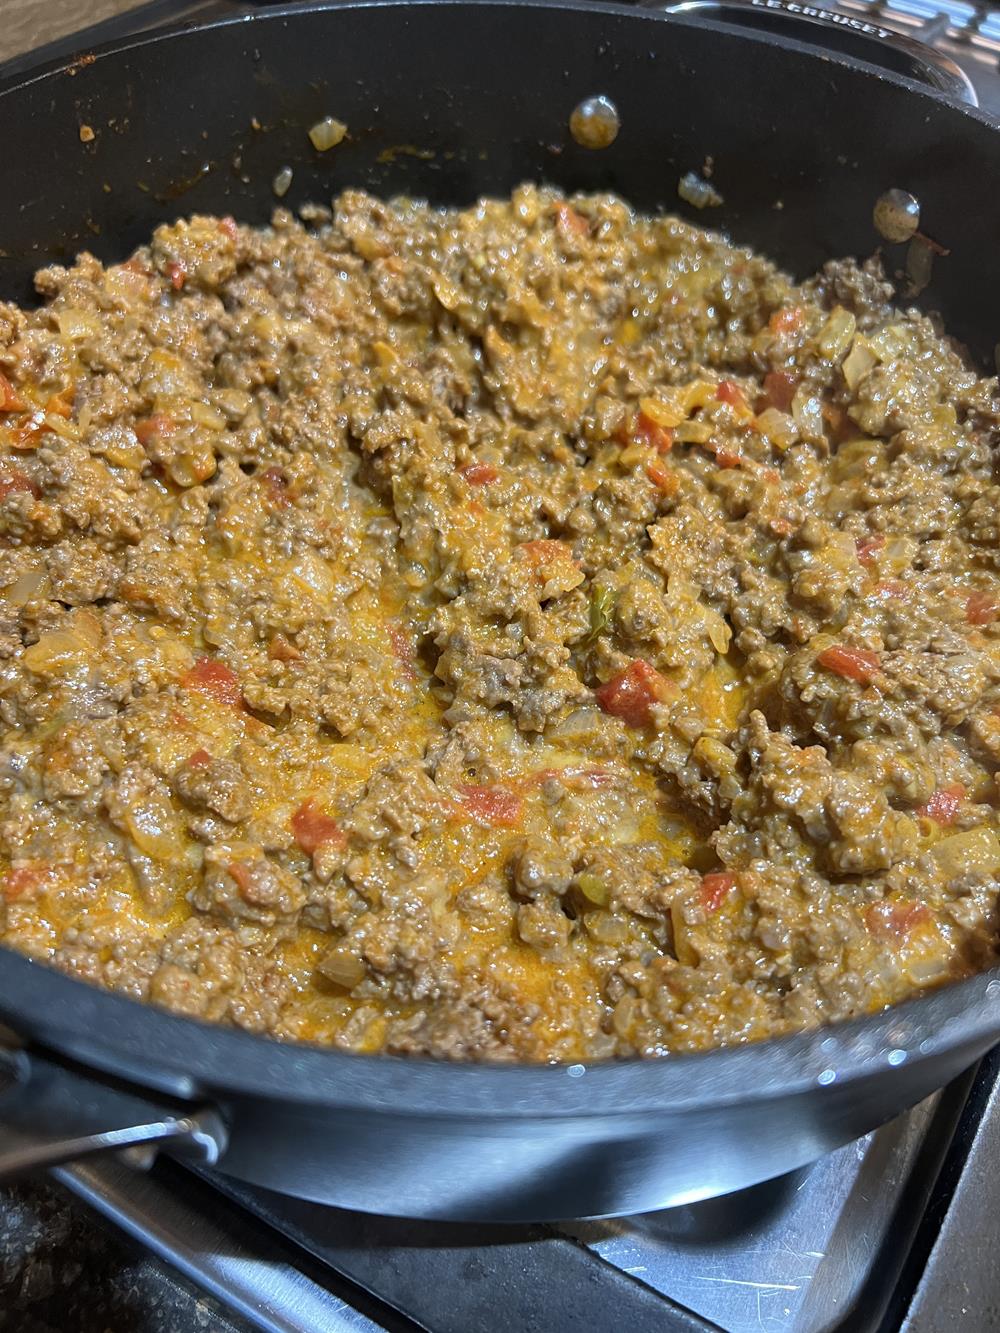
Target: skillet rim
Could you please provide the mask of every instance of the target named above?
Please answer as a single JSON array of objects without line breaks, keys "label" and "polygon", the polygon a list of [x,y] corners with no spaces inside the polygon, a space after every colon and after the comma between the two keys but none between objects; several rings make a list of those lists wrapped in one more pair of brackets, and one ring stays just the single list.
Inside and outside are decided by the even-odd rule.
[{"label": "skillet rim", "polygon": [[[1000,994],[1000,966],[876,1013],[826,1027],[751,1043],[653,1059],[634,1058],[588,1065],[461,1064],[407,1057],[356,1054],[303,1043],[291,1043],[171,1013],[81,981],[0,945],[0,1012],[20,1034],[150,1087],[183,1089],[184,1097],[205,1092],[322,1107],[367,1110],[413,1116],[519,1120],[604,1117],[691,1111],[836,1090],[893,1070],[924,1064],[966,1045],[975,1052],[1000,1035],[1000,1010],[991,1018]],[[771,34],[736,30],[721,23],[609,2],[558,0],[325,0],[311,5],[289,4],[141,33],[87,50],[88,66],[152,45],[197,39],[203,32],[219,29],[256,32],[258,24],[285,24],[302,16],[365,9],[388,11],[451,7],[582,12],[711,31],[728,40],[787,49],[823,68],[842,67],[891,85],[997,132],[1000,124],[986,113],[879,66]],[[21,90],[80,68],[80,56],[59,58],[0,80],[0,108]]]}]

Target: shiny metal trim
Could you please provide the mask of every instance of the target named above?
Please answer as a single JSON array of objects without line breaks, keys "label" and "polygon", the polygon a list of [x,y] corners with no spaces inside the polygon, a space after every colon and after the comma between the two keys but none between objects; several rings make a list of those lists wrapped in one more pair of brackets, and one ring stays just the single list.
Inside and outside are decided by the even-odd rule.
[{"label": "shiny metal trim", "polygon": [[152,1176],[140,1175],[112,1159],[97,1163],[58,1168],[52,1173],[60,1183],[156,1255],[263,1333],[383,1333],[380,1326],[296,1269],[278,1250],[249,1243],[227,1221],[224,1202],[218,1198],[211,1218],[199,1209],[188,1206],[179,1195]]},{"label": "shiny metal trim", "polygon": [[0,1136],[0,1182],[21,1175],[110,1152],[123,1152],[133,1168],[148,1169],[158,1152],[165,1149],[207,1166],[217,1164],[225,1149],[227,1134],[220,1117],[209,1108],[181,1118],[167,1117],[161,1120],[77,1137],[63,1137],[38,1141],[19,1135],[12,1141],[8,1135]]},{"label": "shiny metal trim", "polygon": [[802,42],[822,45],[822,32],[839,29],[846,30],[870,41],[872,63],[880,64],[878,46],[882,44],[907,54],[916,64],[927,67],[923,79],[931,88],[967,105],[978,108],[979,100],[974,85],[965,71],[948,56],[919,40],[850,14],[801,3],[796,0],[677,0],[664,4],[659,0],[640,0],[639,7],[669,14],[702,14],[724,22],[727,14],[745,14],[765,11],[779,14],[802,25]]}]

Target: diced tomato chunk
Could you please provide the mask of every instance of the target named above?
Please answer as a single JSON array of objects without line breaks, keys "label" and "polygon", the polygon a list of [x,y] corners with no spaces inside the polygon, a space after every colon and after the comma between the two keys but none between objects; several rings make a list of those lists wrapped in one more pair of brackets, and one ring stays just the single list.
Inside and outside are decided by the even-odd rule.
[{"label": "diced tomato chunk", "polygon": [[771,371],[766,374],[763,381],[764,394],[769,405],[783,412],[787,412],[790,408],[799,383],[799,377],[788,371]]},{"label": "diced tomato chunk", "polygon": [[73,387],[69,386],[57,394],[51,395],[47,401],[45,411],[47,415],[54,415],[68,420],[72,414],[72,402],[75,392]]},{"label": "diced tomato chunk", "polygon": [[925,905],[914,902],[895,902],[883,901],[868,908],[864,915],[865,924],[871,933],[884,941],[897,944],[902,943],[914,929],[932,920],[932,914]]},{"label": "diced tomato chunk", "polygon": [[656,460],[652,460],[646,464],[645,471],[650,481],[666,496],[672,496],[678,491],[680,484],[679,479],[675,470]]},{"label": "diced tomato chunk", "polygon": [[719,383],[716,393],[717,400],[735,406],[746,406],[745,396],[741,388],[733,380],[725,379]]},{"label": "diced tomato chunk", "polygon": [[137,439],[145,446],[150,440],[170,435],[176,428],[176,423],[172,417],[164,413],[155,413],[149,417],[136,422],[134,428]]},{"label": "diced tomato chunk", "polygon": [[500,478],[500,470],[492,464],[485,462],[472,462],[460,468],[459,472],[469,484],[478,486],[491,484]]},{"label": "diced tomato chunk", "polygon": [[308,797],[291,816],[291,826],[297,845],[307,854],[311,856],[322,846],[332,844],[342,847],[346,846],[346,836],[336,821],[321,809],[313,797]]},{"label": "diced tomato chunk", "polygon": [[638,443],[642,443],[654,448],[660,453],[666,453],[671,449],[674,438],[674,433],[672,429],[661,426],[644,412],[640,411],[637,417],[632,431],[633,439]]},{"label": "diced tomato chunk", "polygon": [[26,411],[28,405],[17,392],[4,374],[0,371],[0,412]]},{"label": "diced tomato chunk", "polygon": [[538,539],[520,543],[516,549],[519,555],[534,565],[543,566],[556,561],[573,561],[572,549],[566,543],[555,539]]},{"label": "diced tomato chunk", "polygon": [[236,240],[238,236],[238,226],[234,218],[227,214],[218,220],[218,229],[232,240]]},{"label": "diced tomato chunk", "polygon": [[40,498],[41,492],[40,486],[19,469],[13,468],[0,473],[0,501],[4,500],[8,495],[17,492],[29,493],[36,499]]},{"label": "diced tomato chunk", "polygon": [[773,313],[769,320],[768,326],[771,332],[779,334],[784,333],[793,333],[801,330],[805,322],[805,313],[800,307],[791,307],[779,310]]},{"label": "diced tomato chunk", "polygon": [[581,236],[589,234],[590,228],[589,221],[567,203],[561,202],[556,205],[554,210],[558,226],[565,232],[572,235]]},{"label": "diced tomato chunk", "polygon": [[817,662],[826,669],[845,678],[868,684],[880,674],[880,660],[878,654],[874,652],[842,645],[833,645],[817,654]]},{"label": "diced tomato chunk", "polygon": [[702,907],[709,913],[713,913],[720,908],[735,884],[735,878],[732,874],[725,872],[711,872],[702,877],[699,896]]},{"label": "diced tomato chunk", "polygon": [[182,685],[213,697],[219,702],[232,707],[241,707],[243,703],[242,691],[237,677],[231,669],[218,659],[203,656],[199,658],[182,679]]},{"label": "diced tomato chunk", "polygon": [[969,596],[966,602],[965,614],[968,624],[976,626],[982,626],[993,623],[1000,611],[1000,599],[993,595],[982,591],[976,591]]},{"label": "diced tomato chunk", "polygon": [[270,466],[260,474],[260,478],[270,500],[281,507],[286,507],[291,503],[288,493],[288,482],[282,470],[276,466]]},{"label": "diced tomato chunk", "polygon": [[172,287],[178,291],[184,287],[187,277],[187,268],[181,263],[173,261],[167,264],[166,269]]},{"label": "diced tomato chunk", "polygon": [[237,885],[241,893],[245,895],[253,888],[253,874],[251,868],[245,861],[235,861],[227,864],[226,869]]},{"label": "diced tomato chunk", "polygon": [[848,436],[851,424],[848,414],[839,405],[827,403],[822,408],[822,415],[829,428],[835,442],[842,443]]},{"label": "diced tomato chunk", "polygon": [[900,580],[885,580],[879,582],[875,585],[874,594],[878,599],[891,599],[906,600],[910,597],[909,589]]},{"label": "diced tomato chunk", "polygon": [[514,827],[520,822],[523,812],[523,800],[514,792],[501,786],[465,785],[460,790],[460,800],[465,809],[473,818],[497,827]]},{"label": "diced tomato chunk", "polygon": [[884,535],[876,533],[856,540],[857,559],[863,564],[872,563],[877,553],[885,547],[886,539]]},{"label": "diced tomato chunk", "polygon": [[720,446],[715,449],[715,460],[719,468],[726,469],[734,468],[740,466],[744,456],[740,453],[724,446]]},{"label": "diced tomato chunk", "polygon": [[924,806],[919,808],[917,813],[933,820],[943,827],[948,827],[954,823],[966,794],[964,785],[956,783],[935,791]]},{"label": "diced tomato chunk", "polygon": [[43,864],[36,863],[11,868],[0,882],[0,895],[9,902],[31,897],[39,890],[48,873],[48,867]]},{"label": "diced tomato chunk", "polygon": [[271,640],[268,647],[268,655],[270,659],[287,663],[301,660],[302,654],[295,645],[280,633],[276,633]]},{"label": "diced tomato chunk", "polygon": [[189,756],[186,762],[189,768],[198,768],[203,767],[211,762],[212,756],[205,748],[198,748]]},{"label": "diced tomato chunk", "polygon": [[595,695],[598,705],[604,712],[620,718],[629,726],[638,728],[648,725],[652,719],[652,709],[654,705],[667,699],[673,691],[671,683],[643,659],[636,659],[625,669],[614,676],[596,690]]},{"label": "diced tomato chunk", "polygon": [[395,656],[403,669],[403,673],[407,678],[412,680],[416,678],[416,674],[413,668],[414,652],[414,643],[403,627],[397,624],[391,624],[388,630],[388,636]]}]

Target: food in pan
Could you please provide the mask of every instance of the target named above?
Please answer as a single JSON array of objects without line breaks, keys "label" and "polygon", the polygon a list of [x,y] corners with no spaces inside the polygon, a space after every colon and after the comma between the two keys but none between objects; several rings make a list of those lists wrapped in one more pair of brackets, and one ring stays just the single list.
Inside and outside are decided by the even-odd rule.
[{"label": "food in pan", "polygon": [[797,286],[766,260],[674,218],[639,216],[612,195],[572,197],[528,185],[464,211],[352,193],[258,229],[207,216],[164,226],[127,262],[42,269],[37,311],[0,306],[0,915],[4,943],[88,981],[193,1016],[340,1048],[477,1060],[555,1061],[662,1055],[751,1040],[864,1014],[992,964],[997,932],[1000,610],[997,391],[924,316],[898,309],[876,263],[838,262]]}]

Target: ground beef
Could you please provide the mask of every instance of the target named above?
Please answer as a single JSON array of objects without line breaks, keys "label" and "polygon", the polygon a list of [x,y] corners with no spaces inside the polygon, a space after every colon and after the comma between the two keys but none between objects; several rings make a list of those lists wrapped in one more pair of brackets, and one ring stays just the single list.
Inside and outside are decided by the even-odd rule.
[{"label": "ground beef", "polygon": [[204,216],[165,226],[126,262],[105,267],[90,255],[38,274],[41,310],[0,307],[0,926],[4,942],[89,982],[190,1015],[356,1051],[528,1062],[656,1055],[760,1038],[868,1012],[989,965],[996,958],[1000,783],[1000,535],[996,380],[978,378],[923,316],[897,310],[879,262],[836,262],[799,287],[763,259],[674,219],[637,216],[621,200],[528,187],[462,211],[350,192],[259,230]]}]

